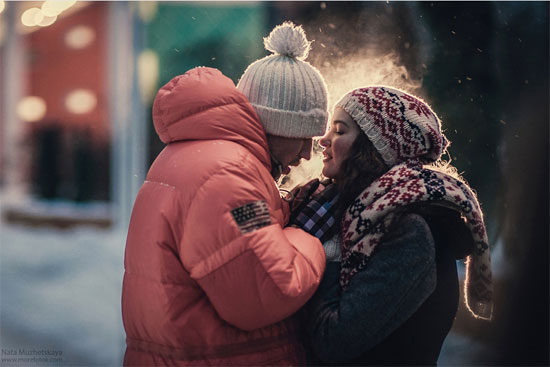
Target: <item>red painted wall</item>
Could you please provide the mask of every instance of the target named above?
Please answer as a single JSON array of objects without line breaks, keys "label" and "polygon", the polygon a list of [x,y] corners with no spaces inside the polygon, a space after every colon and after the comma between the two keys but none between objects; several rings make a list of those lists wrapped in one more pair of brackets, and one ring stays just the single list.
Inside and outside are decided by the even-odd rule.
[{"label": "red painted wall", "polygon": [[[47,124],[56,121],[63,126],[89,126],[94,141],[98,139],[104,142],[109,139],[109,122],[107,94],[107,33],[107,2],[92,2],[89,6],[58,20],[52,25],[38,30],[26,36],[28,54],[29,77],[28,94],[41,97],[46,101],[47,111],[43,120],[32,124]],[[65,98],[72,90],[81,88],[88,89],[96,93],[97,105],[91,112],[84,114],[76,114],[69,112],[65,106]],[[85,25],[91,27],[95,33],[95,38],[90,45],[82,49],[74,49],[67,46],[65,42],[65,36],[74,26]]]}]

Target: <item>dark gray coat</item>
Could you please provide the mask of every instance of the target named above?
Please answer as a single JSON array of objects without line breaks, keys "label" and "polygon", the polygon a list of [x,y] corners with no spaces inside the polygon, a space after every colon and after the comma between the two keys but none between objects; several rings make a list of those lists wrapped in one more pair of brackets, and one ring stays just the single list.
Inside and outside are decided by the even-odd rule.
[{"label": "dark gray coat", "polygon": [[[458,307],[459,289],[455,258],[465,255],[457,253],[456,239],[467,242],[471,237],[465,231],[458,213],[452,214],[446,209],[421,215],[412,213],[402,215],[391,232],[386,235],[373,254],[366,267],[354,276],[347,290],[343,294],[339,284],[340,262],[329,262],[320,287],[306,307],[309,338],[312,352],[311,364],[364,365],[435,365],[443,342],[450,329]],[[459,249],[464,252],[464,245]]]}]

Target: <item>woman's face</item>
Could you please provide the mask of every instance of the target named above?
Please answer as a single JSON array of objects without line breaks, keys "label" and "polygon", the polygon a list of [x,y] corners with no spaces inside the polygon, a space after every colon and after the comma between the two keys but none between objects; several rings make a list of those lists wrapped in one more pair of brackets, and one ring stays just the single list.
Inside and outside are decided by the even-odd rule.
[{"label": "woman's face", "polygon": [[320,139],[320,145],[324,147],[323,153],[325,158],[323,161],[324,165],[322,171],[323,175],[329,178],[337,178],[341,170],[342,163],[348,156],[351,146],[359,134],[362,133],[359,127],[349,115],[349,114],[339,107],[337,107],[334,112],[332,121],[330,126],[330,130]]}]

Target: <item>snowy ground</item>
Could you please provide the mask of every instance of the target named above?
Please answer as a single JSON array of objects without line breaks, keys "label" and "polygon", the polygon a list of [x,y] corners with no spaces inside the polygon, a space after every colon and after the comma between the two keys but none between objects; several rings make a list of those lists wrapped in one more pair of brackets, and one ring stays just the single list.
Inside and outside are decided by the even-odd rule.
[{"label": "snowy ground", "polygon": [[[3,353],[2,365],[28,366],[51,365],[80,366],[116,366],[121,364],[124,347],[124,336],[120,312],[120,299],[123,268],[124,235],[113,231],[84,228],[68,230],[42,229],[2,224],[0,235],[0,302],[1,322],[0,343]],[[32,363],[24,359],[36,353],[40,357],[43,352],[62,352],[62,363]],[[19,359],[8,362],[7,357]],[[8,351],[17,354],[8,356]]]},{"label": "snowy ground", "polygon": [[[1,322],[0,343],[2,350],[3,365],[26,366],[116,366],[121,365],[125,345],[120,310],[120,301],[125,233],[102,229],[84,228],[61,230],[2,224],[0,228],[0,308]],[[471,365],[470,356],[480,350],[481,346],[462,336],[451,333],[445,343],[438,364],[445,366]],[[29,353],[42,353],[42,351],[62,352],[59,362],[29,362]],[[7,362],[7,358],[20,358],[18,362]]]}]

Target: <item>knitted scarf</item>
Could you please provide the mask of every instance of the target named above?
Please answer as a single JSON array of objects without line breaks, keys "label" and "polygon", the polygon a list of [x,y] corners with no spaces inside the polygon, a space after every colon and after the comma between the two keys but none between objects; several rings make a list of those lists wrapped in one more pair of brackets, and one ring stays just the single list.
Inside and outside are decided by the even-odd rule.
[{"label": "knitted scarf", "polygon": [[360,194],[346,212],[342,221],[342,261],[340,279],[341,286],[345,290],[356,273],[366,267],[369,259],[391,223],[396,209],[413,203],[430,202],[442,202],[457,208],[466,219],[466,223],[472,234],[476,245],[474,252],[466,260],[465,299],[468,308],[477,318],[490,319],[492,311],[492,289],[490,255],[487,236],[481,210],[475,195],[465,183],[448,175],[423,167],[418,159],[410,159],[400,164],[396,165],[376,180]]}]

